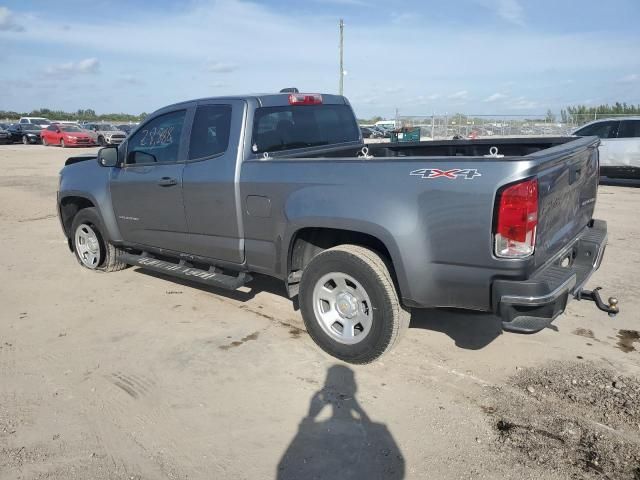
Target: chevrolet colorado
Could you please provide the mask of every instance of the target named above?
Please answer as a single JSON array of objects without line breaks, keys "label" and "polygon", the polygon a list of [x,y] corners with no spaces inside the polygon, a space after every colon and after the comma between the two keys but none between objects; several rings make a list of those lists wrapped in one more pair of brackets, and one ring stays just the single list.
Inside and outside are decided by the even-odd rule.
[{"label": "chevrolet colorado", "polygon": [[329,354],[351,363],[369,363],[390,349],[408,327],[411,307],[451,307],[493,312],[501,317],[506,331],[539,332],[564,311],[569,298],[590,299],[611,316],[618,312],[617,299],[605,304],[596,292],[582,289],[590,276],[601,264],[606,244],[606,222],[592,219],[598,186],[598,139],[594,137],[437,141],[365,146],[350,104],[343,96],[299,92],[200,99],[167,106],[152,114],[118,146],[103,147],[96,156],[70,157],[61,172],[58,195],[58,214],[70,248],[85,269],[112,272],[132,265],[221,288],[236,289],[250,281],[253,272],[282,279],[291,298],[297,296],[305,325],[312,339]]}]

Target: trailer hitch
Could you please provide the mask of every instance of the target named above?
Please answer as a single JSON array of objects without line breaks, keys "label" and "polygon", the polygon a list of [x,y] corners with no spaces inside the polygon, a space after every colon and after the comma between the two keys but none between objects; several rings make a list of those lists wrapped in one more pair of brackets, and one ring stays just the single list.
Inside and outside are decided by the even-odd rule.
[{"label": "trailer hitch", "polygon": [[614,317],[619,313],[618,300],[616,297],[608,297],[608,305],[604,303],[598,292],[602,287],[598,287],[591,291],[587,290],[580,290],[575,296],[577,300],[587,300],[595,302],[597,308],[605,312],[607,312],[610,317]]}]

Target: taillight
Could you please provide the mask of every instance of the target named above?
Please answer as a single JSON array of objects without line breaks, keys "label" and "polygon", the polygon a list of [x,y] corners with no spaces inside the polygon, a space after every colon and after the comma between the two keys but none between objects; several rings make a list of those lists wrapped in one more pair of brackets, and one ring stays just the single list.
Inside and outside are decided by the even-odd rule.
[{"label": "taillight", "polygon": [[534,253],[536,238],[536,231],[538,220],[538,179],[531,179],[507,187],[499,193],[496,207],[495,238],[495,253],[497,257],[514,258],[520,258],[529,256]]},{"label": "taillight", "polygon": [[293,93],[289,95],[289,105],[316,105],[323,104],[322,95],[318,94],[309,94],[297,93]]}]

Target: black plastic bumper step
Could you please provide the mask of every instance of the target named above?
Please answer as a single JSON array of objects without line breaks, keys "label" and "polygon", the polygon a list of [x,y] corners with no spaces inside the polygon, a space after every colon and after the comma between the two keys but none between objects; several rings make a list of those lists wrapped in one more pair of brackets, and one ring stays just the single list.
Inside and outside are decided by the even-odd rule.
[{"label": "black plastic bumper step", "polygon": [[172,262],[158,259],[146,254],[139,255],[125,252],[121,254],[121,258],[125,263],[179,278],[204,284],[211,286],[225,289],[234,290],[248,283],[253,278],[248,274],[242,271],[235,276],[222,273],[211,266],[208,270],[193,267],[186,261]]}]

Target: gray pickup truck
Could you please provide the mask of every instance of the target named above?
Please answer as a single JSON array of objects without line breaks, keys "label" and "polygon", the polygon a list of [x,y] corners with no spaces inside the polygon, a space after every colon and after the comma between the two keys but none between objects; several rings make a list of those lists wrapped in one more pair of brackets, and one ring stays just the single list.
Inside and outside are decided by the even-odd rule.
[{"label": "gray pickup truck", "polygon": [[569,298],[588,299],[613,316],[618,310],[616,298],[605,304],[596,291],[583,290],[586,281],[601,264],[606,244],[606,222],[592,219],[598,186],[598,139],[594,137],[437,141],[365,146],[351,106],[343,96],[293,93],[200,99],[176,104],[155,111],[119,146],[106,146],[95,157],[69,157],[59,177],[58,214],[70,248],[84,268],[110,272],[132,265],[216,287],[235,290],[251,280],[251,274],[265,274],[282,280],[290,297],[297,299],[307,330],[315,342],[328,353],[353,364],[373,361],[392,347],[408,327],[411,308],[451,307],[492,312],[501,317],[506,331],[539,332],[564,311]]}]

